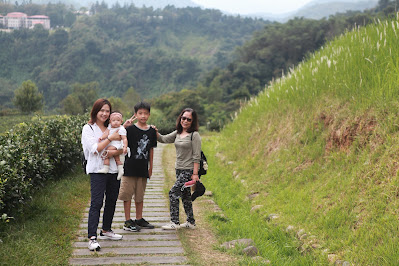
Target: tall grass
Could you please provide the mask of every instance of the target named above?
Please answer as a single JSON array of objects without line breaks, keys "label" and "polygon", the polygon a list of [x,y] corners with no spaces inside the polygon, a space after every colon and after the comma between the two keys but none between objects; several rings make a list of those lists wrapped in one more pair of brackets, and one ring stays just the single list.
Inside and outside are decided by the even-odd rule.
[{"label": "tall grass", "polygon": [[[399,24],[397,19],[390,21],[376,21],[375,25],[361,27],[338,38],[321,49],[282,78],[274,82],[237,114],[235,121],[226,127],[220,135],[205,140],[204,145],[209,157],[211,171],[204,181],[215,193],[215,198],[230,220],[228,227],[217,223],[222,239],[253,236],[261,255],[279,264],[291,264],[327,263],[329,253],[331,262],[338,259],[361,265],[393,265],[398,263],[399,256],[395,247],[399,240],[399,191],[398,187],[399,121],[398,111],[399,103],[399,39]],[[268,222],[266,218],[271,214],[278,214],[279,218]],[[308,236],[300,239],[297,234],[302,228]],[[292,233],[284,233],[289,224],[294,228]],[[254,205],[262,206],[256,211],[249,212]]]}]

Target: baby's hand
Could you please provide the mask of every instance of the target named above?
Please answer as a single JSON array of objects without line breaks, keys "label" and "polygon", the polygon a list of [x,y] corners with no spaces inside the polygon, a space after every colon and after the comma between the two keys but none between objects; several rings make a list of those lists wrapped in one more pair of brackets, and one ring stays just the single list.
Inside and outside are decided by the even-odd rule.
[{"label": "baby's hand", "polygon": [[126,155],[127,153],[127,147],[123,147],[123,154]]},{"label": "baby's hand", "polygon": [[100,142],[104,140],[108,137],[109,133],[109,131],[110,130],[106,129],[103,134],[99,139],[99,143]]}]

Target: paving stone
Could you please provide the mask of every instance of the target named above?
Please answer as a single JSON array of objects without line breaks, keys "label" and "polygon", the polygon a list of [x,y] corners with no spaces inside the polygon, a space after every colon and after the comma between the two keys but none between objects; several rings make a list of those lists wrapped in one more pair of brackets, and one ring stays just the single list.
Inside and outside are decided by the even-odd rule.
[{"label": "paving stone", "polygon": [[[160,227],[166,223],[161,223],[159,224],[153,225],[157,226],[153,229],[148,229],[142,228],[140,232],[133,232],[122,229],[113,229],[114,232],[118,234],[153,234],[157,233],[162,234],[176,234],[176,232],[172,230],[164,230],[161,228]],[[79,234],[85,236],[83,235],[87,234],[87,230],[86,230],[83,229],[78,231]]]},{"label": "paving stone", "polygon": [[[151,213],[154,213],[158,211],[161,213],[166,213],[166,216],[170,216],[169,207],[160,207],[148,208],[147,206],[146,211],[143,212],[143,217],[146,219],[147,216],[152,216],[147,214]],[[120,211],[117,207],[115,214],[114,213],[114,217],[125,217],[124,213],[121,209]],[[135,215],[136,213],[133,207],[131,213],[131,218],[134,219],[135,219]],[[88,213],[84,213],[84,218],[88,218]],[[100,217],[102,217],[102,212]]]},{"label": "paving stone", "polygon": [[109,257],[87,258],[73,258],[68,262],[72,265],[98,265],[121,264],[150,264],[148,263],[155,264],[165,264],[169,263],[178,264],[186,262],[188,260],[183,256],[149,256],[151,257],[145,256],[133,256],[129,257]]},{"label": "paving stone", "polygon": [[[143,213],[150,212],[169,212],[169,206],[165,204],[164,205],[158,206],[144,206]],[[135,207],[132,206],[131,211],[131,213],[135,213]],[[115,207],[118,209],[121,207],[117,206]]]},{"label": "paving stone", "polygon": [[[168,208],[169,210],[169,205],[165,203],[160,203],[152,205],[144,204],[143,208],[143,212],[149,211],[148,210],[149,208],[154,208],[159,207]],[[122,212],[124,211],[122,205],[116,205],[115,213],[116,212]],[[88,216],[89,207],[87,207],[85,211],[87,211],[84,213],[88,215],[85,216]],[[131,209],[131,212],[135,212],[135,209],[134,204]],[[101,215],[103,212],[103,210],[101,210]],[[151,209],[149,210],[152,211]]]},{"label": "paving stone", "polygon": [[[107,247],[159,247],[164,246],[162,247],[182,246],[181,242],[179,241],[167,241],[169,240],[162,241],[158,240],[148,241],[126,241],[122,240],[124,241],[100,241],[100,244],[102,248]],[[87,249],[88,241],[83,241],[85,242],[74,242],[73,247],[79,248],[83,248]]]},{"label": "paving stone", "polygon": [[[178,240],[178,236],[175,234],[161,234],[163,235],[157,234],[125,234],[127,235],[123,235],[123,240],[120,240],[123,241],[133,241],[152,240]],[[87,242],[87,238],[85,237],[78,237],[78,242]],[[120,242],[121,241],[104,240],[99,240],[100,244],[107,241],[110,242]]]},{"label": "paving stone", "polygon": [[[118,248],[103,248],[98,252],[97,253],[101,254],[105,254],[110,253],[120,255],[132,255],[155,254],[180,254],[184,252],[183,248],[181,247],[133,247],[125,248],[122,247]],[[92,255],[94,252],[91,251],[86,248],[84,249],[76,249],[73,251],[73,255],[76,256],[85,256]]]},{"label": "paving stone", "polygon": [[[164,218],[168,218],[170,217],[170,213],[168,212],[148,212],[144,213],[143,211],[143,218],[144,216],[147,221],[150,221],[150,219],[155,220],[160,220],[157,218],[161,218],[163,220]],[[123,221],[124,223],[125,219],[124,216],[118,215],[119,216],[114,216],[113,221],[114,222]],[[83,220],[82,221],[86,223],[88,219],[89,218],[83,218]],[[135,217],[132,212],[131,217]]]}]

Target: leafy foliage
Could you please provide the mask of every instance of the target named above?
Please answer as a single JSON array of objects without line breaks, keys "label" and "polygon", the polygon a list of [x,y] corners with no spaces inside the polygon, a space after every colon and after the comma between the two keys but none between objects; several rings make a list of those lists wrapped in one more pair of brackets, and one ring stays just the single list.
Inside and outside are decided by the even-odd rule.
[{"label": "leafy foliage", "polygon": [[18,88],[15,92],[15,96],[13,100],[14,105],[18,107],[23,113],[31,113],[42,109],[43,105],[43,95],[39,92],[37,86],[31,81],[29,80],[22,83],[21,87]]},{"label": "leafy foliage", "polygon": [[10,214],[19,210],[21,205],[28,201],[33,191],[38,188],[44,185],[46,180],[59,178],[64,174],[65,169],[69,169],[76,164],[80,157],[81,146],[80,141],[81,129],[87,118],[83,116],[75,117],[56,116],[52,119],[44,121],[38,117],[36,121],[28,124],[22,123],[0,136],[0,213],[3,212]]},{"label": "leafy foliage", "polygon": [[93,102],[98,98],[97,96],[99,89],[99,84],[96,82],[85,83],[87,84],[74,83],[72,93],[67,96],[62,102],[64,113],[74,115],[83,114],[88,112]]}]

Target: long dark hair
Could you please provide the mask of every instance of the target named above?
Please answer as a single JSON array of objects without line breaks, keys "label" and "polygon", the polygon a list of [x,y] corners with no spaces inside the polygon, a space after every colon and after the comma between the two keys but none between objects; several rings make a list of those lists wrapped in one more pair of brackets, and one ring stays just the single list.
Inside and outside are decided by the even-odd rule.
[{"label": "long dark hair", "polygon": [[183,130],[183,129],[180,122],[181,122],[181,118],[185,112],[190,112],[192,115],[192,122],[190,128],[186,131],[189,133],[193,132],[198,131],[199,126],[198,125],[198,117],[196,111],[190,108],[185,108],[180,114],[177,119],[176,124],[176,129],[179,134],[181,134]]},{"label": "long dark hair", "polygon": [[[110,108],[110,115],[112,112],[112,107],[110,102],[106,99],[99,99],[94,102],[90,115],[90,119],[88,123],[91,124],[92,124],[96,123],[97,117],[98,112],[101,110],[104,105],[108,105]],[[109,116],[108,118],[103,125],[108,126],[109,122]]]}]

